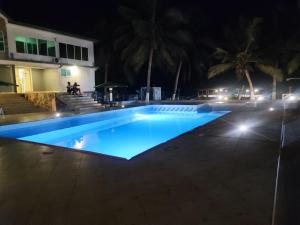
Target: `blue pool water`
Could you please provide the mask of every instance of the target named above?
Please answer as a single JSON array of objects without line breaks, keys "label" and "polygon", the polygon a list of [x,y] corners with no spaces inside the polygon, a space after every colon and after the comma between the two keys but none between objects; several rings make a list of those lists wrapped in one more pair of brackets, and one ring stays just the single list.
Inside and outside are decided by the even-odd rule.
[{"label": "blue pool water", "polygon": [[192,129],[205,124],[218,118],[229,112],[227,111],[212,111],[208,106],[200,105],[185,106],[181,105],[152,105],[98,113],[33,122],[18,124],[8,125],[0,127],[0,136],[14,138],[22,140],[88,151],[129,159],[159,144],[169,140]]}]

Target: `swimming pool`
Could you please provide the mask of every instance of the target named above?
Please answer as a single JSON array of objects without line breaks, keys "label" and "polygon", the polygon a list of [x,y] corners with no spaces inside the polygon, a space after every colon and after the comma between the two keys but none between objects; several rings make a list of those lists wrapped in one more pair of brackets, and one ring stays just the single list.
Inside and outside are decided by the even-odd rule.
[{"label": "swimming pool", "polygon": [[228,113],[230,111],[212,111],[211,107],[207,105],[149,105],[111,111],[74,116],[40,121],[0,126],[0,136],[3,137],[15,138],[21,140],[87,151],[129,159],[157,145],[167,141],[186,132],[216,119]]}]

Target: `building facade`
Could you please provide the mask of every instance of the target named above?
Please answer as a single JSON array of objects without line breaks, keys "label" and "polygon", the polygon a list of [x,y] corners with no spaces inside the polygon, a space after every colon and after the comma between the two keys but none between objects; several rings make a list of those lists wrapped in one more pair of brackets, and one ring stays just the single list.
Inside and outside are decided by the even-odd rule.
[{"label": "building facade", "polygon": [[44,28],[21,24],[10,19],[4,13],[0,12],[0,82],[5,83],[16,84],[11,86],[5,85],[0,85],[0,92],[14,92],[21,93],[49,91],[60,92],[65,92],[68,81],[72,83],[77,82],[83,92],[94,91],[95,81],[94,50],[94,40],[70,35]]}]

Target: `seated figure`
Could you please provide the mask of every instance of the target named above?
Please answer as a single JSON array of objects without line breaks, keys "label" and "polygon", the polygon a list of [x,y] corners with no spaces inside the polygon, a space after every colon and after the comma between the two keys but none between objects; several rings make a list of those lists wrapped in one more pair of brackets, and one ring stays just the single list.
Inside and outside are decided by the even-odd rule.
[{"label": "seated figure", "polygon": [[73,94],[73,87],[70,82],[67,82],[67,88],[66,86],[67,90],[67,94]]},{"label": "seated figure", "polygon": [[80,88],[77,88],[81,85],[77,84],[77,83],[76,81],[73,85],[73,93],[76,95],[82,95]]}]

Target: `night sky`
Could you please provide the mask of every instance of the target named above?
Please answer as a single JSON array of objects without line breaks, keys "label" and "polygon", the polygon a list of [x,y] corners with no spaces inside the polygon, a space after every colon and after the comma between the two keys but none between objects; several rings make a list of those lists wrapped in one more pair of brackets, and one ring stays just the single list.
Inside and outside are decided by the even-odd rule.
[{"label": "night sky", "polygon": [[[117,9],[119,5],[132,5],[134,1],[126,0],[96,0],[74,1],[65,0],[61,1],[54,0],[32,1],[10,0],[0,0],[0,8],[13,19],[19,21],[51,28],[73,33],[97,38],[92,31],[97,22],[106,18],[117,16]],[[233,0],[201,0],[166,0],[158,2],[165,7],[177,7],[195,19],[205,16],[215,25],[215,30],[217,33],[219,27],[234,20],[241,15],[251,17],[258,16],[269,17],[273,9],[282,9],[286,8],[292,12],[286,17],[289,17],[296,12],[297,0],[282,1],[262,0],[247,0],[243,1]]]},{"label": "night sky", "polygon": [[[117,8],[121,5],[133,5],[140,1],[132,0],[86,0],[82,1],[56,0],[30,1],[8,0],[0,0],[0,7],[8,16],[17,21],[41,26],[75,34],[99,39],[99,34],[95,33],[95,28],[100,21],[118,17]],[[168,0],[158,1],[161,8],[174,7],[178,8],[189,17],[191,23],[201,23],[206,28],[205,32],[200,30],[199,33],[205,33],[204,35],[217,39],[221,36],[225,25],[235,24],[240,16],[247,18],[259,17],[263,17],[265,26],[267,26],[272,23],[272,16],[275,11],[279,13],[282,24],[287,24],[281,32],[287,35],[292,34],[295,30],[299,24],[293,24],[300,12],[300,0],[279,0],[275,1],[269,0],[205,0],[201,1],[197,0]],[[201,82],[206,85],[204,77]],[[226,80],[231,83],[234,80]],[[220,78],[223,83],[223,78]],[[163,86],[165,84],[158,84]]]}]

